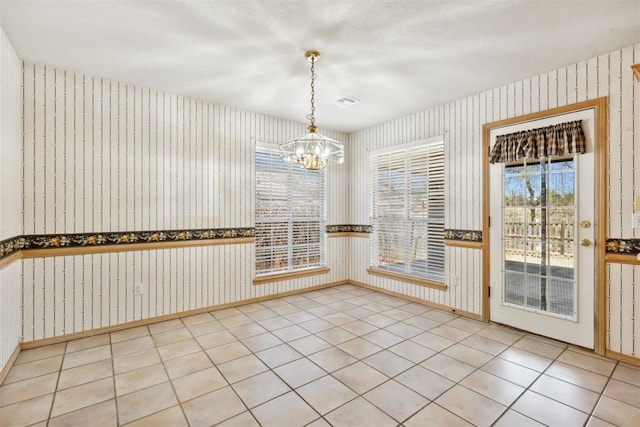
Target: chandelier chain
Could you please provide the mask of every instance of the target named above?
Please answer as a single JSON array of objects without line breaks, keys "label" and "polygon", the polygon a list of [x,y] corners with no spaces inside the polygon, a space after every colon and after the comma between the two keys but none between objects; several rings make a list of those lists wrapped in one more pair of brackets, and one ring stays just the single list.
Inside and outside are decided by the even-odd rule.
[{"label": "chandelier chain", "polygon": [[315,81],[316,77],[315,70],[315,57],[310,57],[311,65],[311,112],[308,118],[312,126],[315,126]]}]

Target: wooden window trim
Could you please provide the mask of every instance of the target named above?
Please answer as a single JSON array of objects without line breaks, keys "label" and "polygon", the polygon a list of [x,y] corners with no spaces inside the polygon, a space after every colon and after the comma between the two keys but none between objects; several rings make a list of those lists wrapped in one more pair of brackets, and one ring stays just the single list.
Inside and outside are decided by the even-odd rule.
[{"label": "wooden window trim", "polygon": [[321,267],[319,268],[307,269],[305,270],[289,272],[278,274],[271,274],[259,277],[253,278],[253,285],[259,285],[281,281],[295,279],[322,274],[326,274],[330,271],[328,267]]},{"label": "wooden window trim", "polygon": [[369,274],[383,277],[408,283],[416,284],[422,286],[439,290],[445,291],[449,288],[444,282],[440,282],[409,275],[399,273],[391,272],[377,268],[370,267],[366,270]]}]

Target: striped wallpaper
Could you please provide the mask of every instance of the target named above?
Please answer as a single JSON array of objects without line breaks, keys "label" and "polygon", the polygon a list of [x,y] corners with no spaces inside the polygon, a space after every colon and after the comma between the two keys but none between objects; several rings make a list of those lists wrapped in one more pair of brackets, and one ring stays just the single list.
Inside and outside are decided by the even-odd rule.
[{"label": "striped wallpaper", "polygon": [[635,357],[640,357],[640,323],[638,319],[640,312],[640,265],[608,264],[606,276],[608,293],[607,300],[607,349],[623,354]]},{"label": "striped wallpaper", "polygon": [[[0,189],[0,241],[22,234],[20,213],[21,209],[22,174],[21,104],[21,62],[4,32],[0,28]],[[20,263],[15,263],[0,271],[0,369],[4,366],[19,342],[21,335],[21,288]]]},{"label": "striped wallpaper", "polygon": [[[289,140],[306,132],[304,125],[131,85],[46,66],[25,63],[23,75],[24,87],[24,234],[59,233],[161,229],[186,229],[248,227],[253,225],[254,153],[256,141],[274,142]],[[329,201],[329,222],[340,222],[341,192],[339,187],[331,193],[338,197]],[[345,140],[346,135],[325,131],[329,136]],[[336,176],[343,172],[335,168]]]},{"label": "striped wallpaper", "polygon": [[[256,141],[275,143],[292,139],[306,132],[305,124],[292,122],[47,66],[26,62],[24,66],[24,193],[23,212],[24,234],[104,232],[167,229],[236,228],[254,226],[254,154]],[[23,260],[24,290],[24,339],[28,341],[141,319],[257,297],[347,279],[343,264],[346,240],[338,237],[328,241],[328,274],[264,285],[254,286],[254,244],[246,244]],[[346,217],[344,199],[344,166],[328,169],[328,223],[343,223]],[[348,135],[329,131],[322,131],[333,139],[346,140]],[[135,288],[142,288],[142,295],[135,295]]]},{"label": "striped wallpaper", "polygon": [[[605,96],[609,98],[609,149],[608,237],[639,238],[640,230],[631,229],[633,195],[640,195],[640,142],[640,83],[634,81],[631,65],[640,62],[640,44],[539,75],[374,126],[352,134],[345,156],[350,175],[349,198],[352,202],[349,220],[353,223],[367,223],[369,216],[367,198],[367,153],[380,148],[441,135],[445,137],[446,189],[446,229],[482,230],[482,190],[481,145],[483,124]],[[481,251],[447,246],[446,280],[449,290],[440,291],[369,275],[366,270],[369,262],[368,243],[355,239],[351,245],[350,278],[389,290],[420,298],[476,314],[481,314],[480,294],[482,285]],[[614,351],[637,357],[640,344],[640,299],[635,296],[635,283],[638,279],[637,267],[610,265],[608,276],[608,330],[619,332],[608,334],[607,346]]]}]

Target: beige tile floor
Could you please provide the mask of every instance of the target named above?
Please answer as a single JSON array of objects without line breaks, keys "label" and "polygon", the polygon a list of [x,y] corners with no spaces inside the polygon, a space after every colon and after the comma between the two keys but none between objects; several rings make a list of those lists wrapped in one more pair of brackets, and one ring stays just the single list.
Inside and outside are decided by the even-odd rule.
[{"label": "beige tile floor", "polygon": [[539,425],[578,426],[640,426],[640,368],[600,357],[571,346],[499,326],[485,324],[350,284],[111,333],[23,351],[0,388],[0,425],[5,426],[187,426],[324,426],[452,426],[463,425],[530,426]]}]

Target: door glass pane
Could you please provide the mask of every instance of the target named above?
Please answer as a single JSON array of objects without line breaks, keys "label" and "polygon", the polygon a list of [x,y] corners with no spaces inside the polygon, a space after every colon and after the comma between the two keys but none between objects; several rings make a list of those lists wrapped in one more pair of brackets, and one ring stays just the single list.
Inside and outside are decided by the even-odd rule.
[{"label": "door glass pane", "polygon": [[547,284],[548,299],[549,303],[547,308],[549,312],[566,316],[573,317],[574,303],[573,304],[574,292],[574,284],[573,280],[564,280],[552,277]]},{"label": "door glass pane", "polygon": [[571,159],[548,162],[544,159],[537,163],[505,166],[504,175],[503,213],[504,227],[503,240],[504,260],[504,302],[522,307],[574,318],[576,314],[575,302],[576,286],[574,270],[575,266],[575,162]]},{"label": "door glass pane", "polygon": [[525,298],[526,292],[524,291],[525,275],[518,273],[509,271],[505,271],[505,281],[512,284],[508,287],[505,290],[504,296],[505,302],[518,305],[525,306]]},{"label": "door glass pane", "polygon": [[541,276],[529,272],[526,276],[526,293],[525,306],[534,309],[538,310],[542,310],[542,300],[543,288],[541,285]]}]

